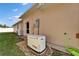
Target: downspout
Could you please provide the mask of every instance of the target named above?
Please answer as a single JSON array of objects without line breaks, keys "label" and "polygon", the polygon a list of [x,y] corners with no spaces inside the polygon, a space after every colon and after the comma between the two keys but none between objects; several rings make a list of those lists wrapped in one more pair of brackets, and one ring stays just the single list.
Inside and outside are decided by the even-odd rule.
[{"label": "downspout", "polygon": [[36,20],[36,21],[36,23],[37,33],[39,36],[39,26],[40,28],[39,24],[40,26],[39,19]]},{"label": "downspout", "polygon": [[39,30],[40,24],[40,20],[38,18],[38,36],[39,34]]}]

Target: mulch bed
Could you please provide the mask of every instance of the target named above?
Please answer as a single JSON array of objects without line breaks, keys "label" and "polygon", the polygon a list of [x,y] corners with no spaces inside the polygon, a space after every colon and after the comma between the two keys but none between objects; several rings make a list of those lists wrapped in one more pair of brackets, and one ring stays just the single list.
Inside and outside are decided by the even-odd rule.
[{"label": "mulch bed", "polygon": [[52,56],[72,56],[70,54],[60,51],[56,49],[52,48],[53,50]]}]

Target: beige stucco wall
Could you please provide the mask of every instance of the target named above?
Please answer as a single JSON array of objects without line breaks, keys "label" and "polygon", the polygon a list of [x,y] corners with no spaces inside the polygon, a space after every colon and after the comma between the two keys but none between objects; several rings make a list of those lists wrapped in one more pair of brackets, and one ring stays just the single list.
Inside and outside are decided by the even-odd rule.
[{"label": "beige stucco wall", "polygon": [[34,23],[32,18],[34,17],[30,15],[30,17],[26,18],[23,19],[23,33],[25,37],[27,35],[26,30],[27,30],[26,25],[26,24],[29,20],[29,27],[30,33],[28,34],[32,34],[33,32],[33,25]]},{"label": "beige stucco wall", "polygon": [[16,34],[17,32],[17,25],[16,25],[12,27],[14,28],[13,29]]},{"label": "beige stucco wall", "polygon": [[[30,33],[31,35],[34,31],[35,35],[37,31],[35,31],[37,30],[33,28],[33,23],[34,25],[35,20],[39,18],[40,20],[40,34],[44,35],[48,38],[47,39],[48,42],[56,44],[56,45],[65,46],[66,44],[65,44],[67,40],[67,44],[69,46],[79,48],[79,39],[76,38],[76,33],[79,33],[79,4],[58,4],[56,5],[50,4],[45,6],[44,6],[39,9],[36,10],[38,11],[36,11],[31,14],[30,14],[28,18],[24,17],[23,20],[24,20],[23,23],[23,32],[25,36],[26,34],[26,29],[25,31],[26,27],[25,23],[28,21],[29,21],[30,25]],[[67,36],[64,36],[65,31],[67,34]]]},{"label": "beige stucco wall", "polygon": [[18,23],[14,26],[15,31],[19,34],[17,35],[23,35],[23,22],[22,21]]}]

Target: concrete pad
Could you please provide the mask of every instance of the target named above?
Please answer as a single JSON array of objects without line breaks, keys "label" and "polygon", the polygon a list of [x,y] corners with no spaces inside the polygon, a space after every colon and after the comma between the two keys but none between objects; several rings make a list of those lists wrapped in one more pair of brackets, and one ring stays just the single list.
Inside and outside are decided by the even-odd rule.
[{"label": "concrete pad", "polygon": [[46,46],[48,47],[41,53],[38,53],[32,50],[31,48],[27,47],[27,43],[24,41],[22,41],[15,44],[23,51],[26,56],[49,56],[53,53],[53,49],[52,51],[51,47]]}]

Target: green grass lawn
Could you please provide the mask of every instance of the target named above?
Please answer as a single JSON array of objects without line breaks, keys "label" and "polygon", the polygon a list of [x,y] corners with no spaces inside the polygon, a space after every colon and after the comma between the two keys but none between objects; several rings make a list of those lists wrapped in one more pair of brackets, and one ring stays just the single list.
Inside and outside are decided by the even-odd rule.
[{"label": "green grass lawn", "polygon": [[17,34],[11,33],[0,33],[0,56],[24,56],[24,54],[16,45],[18,38],[16,35]]}]

